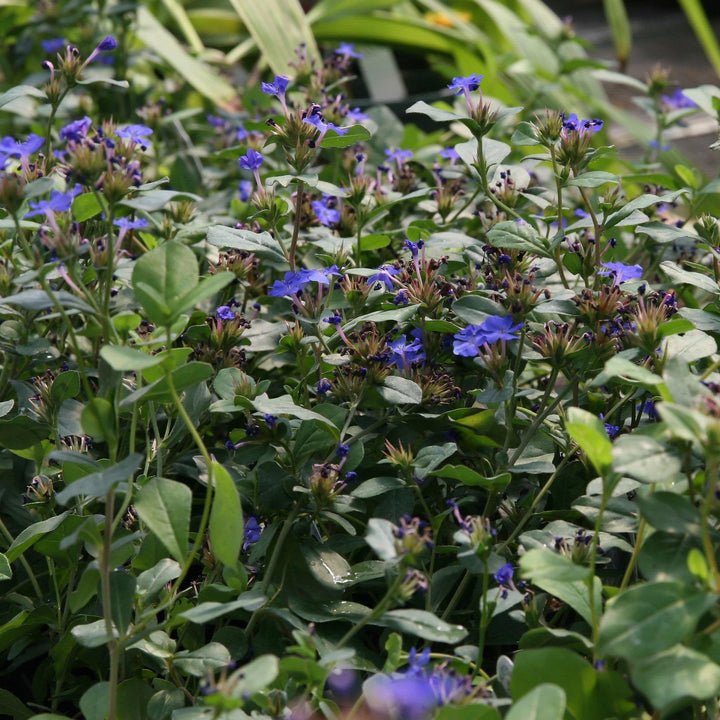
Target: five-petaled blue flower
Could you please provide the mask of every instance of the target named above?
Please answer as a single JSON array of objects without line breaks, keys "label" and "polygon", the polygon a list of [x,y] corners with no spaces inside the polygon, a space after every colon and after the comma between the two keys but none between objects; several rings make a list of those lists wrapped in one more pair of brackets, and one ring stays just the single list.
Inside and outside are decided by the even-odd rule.
[{"label": "five-petaled blue flower", "polygon": [[388,290],[392,290],[394,286],[391,278],[401,272],[401,269],[389,264],[385,264],[379,267],[377,273],[367,278],[368,284],[373,285],[378,282],[383,282]]},{"label": "five-petaled blue flower", "polygon": [[114,219],[113,224],[125,231],[147,227],[149,223],[146,219],[140,218],[133,220],[127,216]]},{"label": "five-petaled blue flower", "polygon": [[4,137],[0,142],[0,167],[5,167],[11,157],[15,157],[19,159],[26,159],[32,154],[38,151],[44,145],[44,138],[34,134],[30,134],[25,142],[19,142],[9,136]]},{"label": "five-petaled blue flower", "polygon": [[235,320],[235,312],[230,307],[226,305],[222,305],[217,308],[216,311],[217,316],[222,320]]},{"label": "five-petaled blue flower", "polygon": [[268,292],[268,295],[278,297],[290,296],[300,292],[307,283],[302,280],[300,273],[290,272],[286,272],[283,280],[275,280],[272,286]]},{"label": "five-petaled blue flower", "polygon": [[404,334],[397,339],[387,343],[388,347],[391,351],[387,364],[395,364],[399,369],[404,370],[409,368],[412,364],[424,361],[426,358],[422,342],[422,334],[421,330],[417,329],[410,332],[414,339],[412,342],[408,342]]},{"label": "five-petaled blue flower", "polygon": [[289,83],[289,78],[281,75],[276,75],[272,83],[262,82],[261,85],[261,89],[263,93],[280,98],[281,96],[284,97]]},{"label": "five-petaled blue flower", "polygon": [[91,126],[92,122],[91,118],[86,116],[81,119],[71,122],[63,127],[60,131],[59,136],[61,140],[77,143],[81,142],[87,135],[87,133]]},{"label": "five-petaled blue flower", "polygon": [[471,74],[472,75],[461,77],[454,77],[451,84],[448,84],[448,88],[454,91],[456,95],[458,95],[474,91],[478,89],[483,78],[483,75]]},{"label": "five-petaled blue flower", "polygon": [[56,190],[51,190],[51,196],[49,200],[41,200],[36,202],[30,201],[29,204],[31,210],[24,215],[25,218],[33,217],[37,215],[46,215],[50,212],[67,212],[71,207],[74,197],[80,193],[82,189],[80,185],[76,184],[74,188],[67,193],[63,193]]},{"label": "five-petaled blue flower", "polygon": [[489,316],[480,326],[470,325],[454,335],[453,354],[466,357],[474,357],[478,355],[482,346],[492,344],[501,340],[506,341],[517,339],[516,332],[524,326],[522,322],[513,325],[513,320],[511,316]]},{"label": "five-petaled blue flower", "polygon": [[258,169],[263,163],[264,159],[263,155],[252,148],[249,148],[246,154],[238,159],[241,168],[253,171]]},{"label": "five-petaled blue flower", "polygon": [[355,51],[353,43],[341,42],[339,47],[333,51],[336,54],[341,55],[345,58],[354,58],[358,59],[363,58],[362,54]]},{"label": "five-petaled blue flower", "polygon": [[565,132],[576,132],[582,134],[586,132],[594,133],[600,131],[604,124],[602,120],[598,119],[579,119],[577,114],[573,113],[563,121],[563,128]]},{"label": "five-petaled blue flower", "polygon": [[122,129],[118,129],[114,132],[118,137],[129,140],[134,143],[140,145],[143,150],[150,146],[151,144],[147,138],[148,136],[153,134],[153,130],[146,126],[139,124],[131,124]]},{"label": "five-petaled blue flower", "polygon": [[411,150],[407,150],[399,149],[395,150],[385,149],[384,153],[388,160],[394,160],[398,165],[402,165],[405,161],[410,159],[413,157],[413,153]]},{"label": "five-petaled blue flower", "polygon": [[604,276],[613,275],[613,285],[618,285],[629,280],[641,279],[643,272],[643,268],[639,265],[627,265],[621,262],[609,262],[601,264],[608,270],[602,271],[598,271],[598,275]]},{"label": "five-petaled blue flower", "polygon": [[319,200],[316,200],[311,203],[312,208],[321,224],[329,227],[330,226],[336,224],[340,219],[340,212],[335,208],[328,207],[326,204]]},{"label": "five-petaled blue flower", "polygon": [[675,110],[680,109],[694,108],[698,105],[686,95],[681,88],[677,88],[672,95],[662,95],[661,98],[662,102],[671,109]]},{"label": "five-petaled blue flower", "polygon": [[303,287],[310,282],[317,282],[323,285],[329,285],[331,276],[340,276],[341,274],[338,269],[337,265],[333,265],[329,268],[311,269],[301,269],[298,274]]},{"label": "five-petaled blue flower", "polygon": [[65,47],[66,43],[65,39],[63,37],[59,37],[48,40],[41,40],[41,45],[44,51],[48,53],[59,52]]}]

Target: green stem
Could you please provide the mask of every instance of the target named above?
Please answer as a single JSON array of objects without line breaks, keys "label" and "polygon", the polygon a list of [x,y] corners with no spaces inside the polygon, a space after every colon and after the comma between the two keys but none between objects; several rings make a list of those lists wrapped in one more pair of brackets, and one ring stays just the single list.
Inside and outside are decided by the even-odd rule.
[{"label": "green stem", "polygon": [[288,260],[291,270],[295,272],[296,264],[296,252],[299,235],[301,216],[301,209],[303,200],[304,186],[303,182],[299,180],[297,190],[295,212],[295,216],[291,243]]},{"label": "green stem", "polygon": [[469,570],[466,570],[452,597],[441,615],[441,619],[444,620],[450,615],[459,601],[466,587],[472,576]]},{"label": "green stem", "polygon": [[626,589],[632,577],[637,561],[642,542],[646,524],[644,517],[641,517],[639,522],[638,529],[636,534],[635,543],[630,559],[619,588],[620,593]]},{"label": "green stem", "polygon": [[610,493],[608,487],[608,479],[603,476],[603,487],[600,505],[596,519],[590,557],[590,573],[587,581],[589,593],[589,603],[592,626],[592,634],[594,649],[594,654],[596,654],[597,643],[599,628],[599,623],[598,614],[601,608],[597,608],[595,600],[595,576],[597,561],[597,555],[599,544],[599,537],[605,510],[610,497]]},{"label": "green stem", "polygon": [[[22,553],[19,557],[21,563],[26,573],[36,595],[39,600],[42,601],[43,597],[42,591],[37,581],[37,579],[31,567]],[[9,531],[4,522],[0,518],[0,531],[5,538],[9,546],[15,541],[12,535]]]},{"label": "green stem", "polygon": [[478,654],[473,674],[473,678],[481,671],[482,659],[483,660],[486,631],[489,620],[487,616],[488,607],[487,596],[489,588],[489,572],[487,560],[485,557],[483,560],[483,585],[482,594],[480,599],[481,607],[481,612],[478,642]]},{"label": "green stem", "polygon": [[707,562],[711,570],[714,583],[714,589],[716,593],[720,594],[720,573],[710,535],[709,517],[717,488],[718,472],[718,461],[713,456],[707,461],[706,475],[705,479],[707,488],[704,500],[701,509],[701,526],[702,540]]},{"label": "green stem", "polygon": [[279,560],[285,540],[291,529],[293,523],[297,517],[300,511],[300,505],[296,502],[284,522],[274,548],[261,585],[261,591],[263,595],[266,595],[268,589],[276,566]]}]

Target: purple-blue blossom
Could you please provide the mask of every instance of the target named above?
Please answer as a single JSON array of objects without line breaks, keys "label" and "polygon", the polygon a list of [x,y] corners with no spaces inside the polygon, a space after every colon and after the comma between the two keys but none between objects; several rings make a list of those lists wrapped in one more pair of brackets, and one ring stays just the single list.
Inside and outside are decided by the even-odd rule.
[{"label": "purple-blue blossom", "polygon": [[12,156],[22,160],[25,159],[42,148],[45,139],[35,134],[29,134],[25,142],[20,142],[9,136],[4,137],[0,142],[0,167],[5,167]]},{"label": "purple-blue blossom", "polygon": [[579,119],[576,113],[572,113],[571,115],[563,120],[563,129],[566,133],[571,132],[576,132],[582,134],[586,132],[595,133],[602,129],[604,124],[602,120],[598,119]]},{"label": "purple-blue blossom", "polygon": [[514,572],[512,564],[506,563],[497,570],[493,577],[497,583],[504,587],[508,587],[512,583]]},{"label": "purple-blue blossom", "polygon": [[369,115],[362,112],[359,107],[349,109],[346,115],[347,119],[354,123],[359,123],[369,119]]},{"label": "purple-blue blossom", "polygon": [[330,226],[336,224],[340,219],[340,212],[335,208],[330,208],[320,200],[316,200],[311,203],[312,208],[321,224],[329,227]]},{"label": "purple-blue blossom", "polygon": [[292,296],[301,291],[307,283],[303,282],[300,273],[292,272],[286,272],[283,280],[275,280],[272,286],[268,292],[268,295],[276,297]]},{"label": "purple-blue blossom", "polygon": [[341,42],[339,47],[333,51],[336,54],[341,55],[345,58],[354,58],[358,59],[363,58],[362,54],[355,51],[354,44],[352,43]]},{"label": "purple-blue blossom", "polygon": [[140,146],[143,150],[150,146],[151,144],[147,137],[153,134],[153,130],[146,126],[139,124],[132,124],[120,129],[116,129],[115,134],[119,137],[128,140]]},{"label": "purple-blue blossom", "polygon": [[476,74],[472,74],[468,76],[453,77],[452,82],[447,87],[455,92],[455,95],[459,95],[465,93],[474,91],[478,89],[484,76]]},{"label": "purple-blue blossom", "polygon": [[405,161],[411,159],[413,156],[413,152],[410,150],[397,149],[395,150],[385,149],[384,152],[385,156],[391,161],[394,160],[398,165],[402,165]]},{"label": "purple-blue blossom", "polygon": [[391,352],[388,361],[389,365],[395,364],[399,369],[404,370],[409,368],[412,364],[424,361],[426,357],[422,342],[421,330],[417,329],[410,332],[414,339],[408,343],[405,333],[393,341],[386,343]]},{"label": "purple-blue blossom", "polygon": [[248,547],[259,541],[262,531],[262,529],[256,517],[251,516],[245,520],[243,535],[244,535],[244,540],[242,548],[243,551],[247,551]]},{"label": "purple-blue blossom", "polygon": [[460,156],[454,147],[447,147],[440,150],[438,154],[445,159],[447,159],[453,162],[459,160]]},{"label": "purple-blue blossom", "polygon": [[329,285],[331,276],[340,276],[341,274],[336,264],[328,268],[312,269],[301,269],[298,274],[300,283],[304,286],[311,282],[317,282],[323,285]]},{"label": "purple-blue blossom", "polygon": [[32,209],[24,215],[25,219],[39,215],[46,215],[50,212],[67,212],[71,207],[74,197],[80,193],[83,188],[77,183],[73,189],[65,193],[56,190],[52,190],[50,199],[37,201],[29,201],[29,207]]},{"label": "purple-blue blossom", "polygon": [[41,40],[41,45],[44,51],[48,53],[56,53],[61,51],[66,45],[66,41],[64,37],[60,37],[47,40]]},{"label": "purple-blue blossom", "polygon": [[286,92],[289,82],[289,78],[281,75],[275,75],[273,83],[261,82],[261,88],[262,92],[269,95],[277,97],[284,96]]},{"label": "purple-blue blossom", "polygon": [[508,341],[518,339],[516,334],[523,326],[522,322],[513,325],[513,320],[511,316],[489,316],[480,326],[470,325],[454,335],[453,354],[466,357],[476,357],[484,344],[490,345],[499,341]]},{"label": "purple-blue blossom", "polygon": [[246,154],[239,158],[239,164],[241,168],[253,171],[258,169],[263,163],[264,159],[263,155],[252,148],[249,148]]},{"label": "purple-blue blossom", "polygon": [[251,181],[245,179],[240,181],[239,185],[239,189],[240,197],[241,201],[245,202],[250,198],[252,194],[252,190],[253,186]]},{"label": "purple-blue blossom", "polygon": [[81,142],[87,135],[88,131],[92,125],[92,121],[90,117],[86,116],[81,119],[69,123],[60,130],[59,136],[61,140],[77,143]]},{"label": "purple-blue blossom", "polygon": [[490,316],[480,326],[486,336],[488,345],[502,340],[510,341],[518,338],[516,334],[523,326],[522,322],[513,325],[513,321],[511,316]]},{"label": "purple-blue blossom", "polygon": [[392,290],[394,286],[391,278],[401,272],[401,269],[389,264],[385,264],[379,267],[377,273],[367,278],[368,285],[373,285],[378,282],[383,282],[388,290]]},{"label": "purple-blue blossom", "polygon": [[675,110],[693,108],[697,107],[697,104],[686,95],[681,88],[677,88],[670,96],[666,95],[662,95],[661,98],[662,102],[671,109]]},{"label": "purple-blue blossom", "polygon": [[149,223],[145,218],[139,218],[134,220],[128,217],[120,217],[122,218],[117,218],[113,221],[113,225],[119,227],[125,231],[147,227]]},{"label": "purple-blue blossom", "polygon": [[235,312],[230,307],[226,305],[221,305],[216,310],[216,314],[219,319],[224,320],[235,320]]},{"label": "purple-blue blossom", "polygon": [[601,265],[608,269],[603,271],[598,271],[598,275],[605,276],[613,275],[613,285],[618,285],[630,280],[640,279],[643,274],[643,269],[641,265],[627,265],[621,262],[608,262]]}]

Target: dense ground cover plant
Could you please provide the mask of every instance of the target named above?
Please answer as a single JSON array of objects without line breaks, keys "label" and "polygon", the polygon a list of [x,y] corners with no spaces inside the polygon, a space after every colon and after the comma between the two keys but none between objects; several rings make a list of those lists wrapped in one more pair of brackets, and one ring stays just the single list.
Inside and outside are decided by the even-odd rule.
[{"label": "dense ground cover plant", "polygon": [[[378,108],[362,114],[341,92],[357,51],[343,43],[318,68],[304,62],[246,92],[244,112],[215,111],[178,132],[178,109],[153,100],[124,122],[97,115],[83,84],[92,65],[117,48],[110,36],[89,53],[64,45],[47,63],[44,89],[8,89],[0,102],[25,95],[39,98],[46,120],[1,140],[0,458],[4,480],[0,497],[2,709],[12,716],[181,719],[224,717],[559,718],[716,717],[719,691],[717,542],[718,400],[718,224],[710,209],[718,187],[683,165],[624,167],[604,143],[603,120],[536,107],[511,109],[485,99],[479,73],[452,79],[455,106],[418,103],[408,110],[438,123],[430,135]],[[670,156],[662,133],[696,107],[715,115],[718,89],[700,88],[673,95],[660,73],[641,88],[658,131],[647,161]],[[181,141],[191,170],[162,178]]]}]

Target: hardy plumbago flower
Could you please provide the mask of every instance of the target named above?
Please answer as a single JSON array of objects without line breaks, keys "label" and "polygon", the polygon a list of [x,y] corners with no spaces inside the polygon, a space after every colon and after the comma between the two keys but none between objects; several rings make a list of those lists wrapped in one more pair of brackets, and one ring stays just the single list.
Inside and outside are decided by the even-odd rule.
[{"label": "hardy plumbago flower", "polygon": [[670,96],[666,95],[661,95],[661,101],[669,108],[673,110],[693,108],[697,108],[697,104],[686,95],[681,88],[677,88]]},{"label": "hardy plumbago flower", "polygon": [[307,282],[303,280],[300,273],[292,272],[286,272],[283,280],[278,280],[274,281],[273,285],[268,292],[268,295],[278,297],[291,296],[296,294],[304,288]]},{"label": "hardy plumbago flower", "polygon": [[118,129],[114,132],[118,137],[129,140],[138,145],[144,150],[148,148],[152,144],[147,139],[148,136],[153,134],[153,130],[146,126],[139,124],[131,124],[122,129]]},{"label": "hardy plumbago flower", "polygon": [[408,343],[405,333],[397,339],[388,343],[388,347],[392,351],[388,361],[389,365],[395,364],[399,369],[404,370],[409,368],[412,364],[424,361],[426,357],[421,338],[423,333],[418,328],[410,333],[415,339]]},{"label": "hardy plumbago flower", "polygon": [[84,69],[89,64],[101,53],[111,52],[117,48],[117,41],[111,36],[106,36],[97,46],[87,58],[80,68],[80,70]]},{"label": "hardy plumbago flower", "polygon": [[329,227],[330,226],[336,224],[340,219],[340,212],[335,208],[330,208],[322,200],[316,200],[311,203],[312,208],[321,224]]},{"label": "hardy plumbago flower", "polygon": [[389,149],[385,149],[384,152],[385,155],[389,161],[394,161],[400,166],[413,157],[413,152],[409,150],[398,149],[394,150]]},{"label": "hardy plumbago flower", "polygon": [[247,551],[248,547],[259,541],[262,531],[262,529],[256,517],[251,516],[245,520],[243,535],[244,535],[244,541],[242,547],[243,552]]},{"label": "hardy plumbago flower", "polygon": [[359,123],[369,119],[369,115],[366,114],[361,111],[360,108],[356,107],[347,111],[346,116],[348,120],[355,123]]},{"label": "hardy plumbago flower", "polygon": [[639,265],[627,265],[621,262],[610,262],[601,264],[608,270],[602,271],[598,271],[598,275],[605,276],[613,275],[613,285],[618,285],[630,280],[640,279],[643,274],[643,268]]},{"label": "hardy plumbago flower", "polygon": [[451,161],[451,164],[460,159],[458,152],[456,151],[454,147],[447,147],[440,150],[438,154],[442,157]]},{"label": "hardy plumbago flower", "polygon": [[4,137],[0,142],[0,167],[4,168],[12,157],[18,158],[22,161],[27,161],[30,155],[41,149],[45,141],[43,138],[35,134],[29,134],[25,142],[20,142],[9,136]]},{"label": "hardy plumbago flower", "polygon": [[41,45],[44,51],[48,53],[52,53],[59,52],[65,47],[66,43],[65,39],[62,37],[52,39],[48,40],[41,40]]},{"label": "hardy plumbago flower", "polygon": [[92,124],[92,120],[87,115],[83,118],[72,122],[63,127],[60,131],[59,135],[60,139],[70,142],[77,143],[81,142],[87,135],[87,133]]},{"label": "hardy plumbago flower", "polygon": [[240,197],[241,201],[246,202],[251,197],[252,193],[252,182],[248,180],[241,180],[239,184],[239,189]]},{"label": "hardy plumbago flower", "polygon": [[470,93],[479,89],[483,75],[472,74],[468,76],[454,77],[451,84],[447,84],[449,89],[455,91],[455,95],[463,94],[465,98],[466,104],[469,114],[473,115],[473,105]]},{"label": "hardy plumbago flower", "polygon": [[246,154],[238,159],[239,164],[241,168],[252,171],[259,192],[263,191],[263,188],[259,173],[259,168],[263,163],[264,159],[263,155],[252,148],[249,148]]},{"label": "hardy plumbago flower", "polygon": [[524,326],[522,322],[513,325],[513,320],[511,316],[490,316],[479,326],[470,325],[460,332],[454,335],[453,354],[472,358],[480,353],[480,348],[484,345],[490,345],[496,342],[514,340],[518,337],[515,333]]},{"label": "hardy plumbago flower", "polygon": [[216,309],[216,315],[222,320],[231,320],[235,319],[235,312],[228,306],[224,305],[220,306]]},{"label": "hardy plumbago flower", "polygon": [[312,125],[320,131],[320,134],[314,141],[316,145],[320,145],[329,129],[341,136],[346,135],[350,128],[337,127],[333,122],[324,122],[322,115],[319,111],[315,111],[308,114],[303,120],[304,123]]},{"label": "hardy plumbago flower", "polygon": [[341,275],[336,264],[328,268],[312,269],[303,269],[298,272],[298,278],[303,287],[310,282],[317,282],[323,285],[329,285],[331,276],[339,276]]},{"label": "hardy plumbago flower", "polygon": [[55,190],[51,190],[51,196],[49,200],[41,200],[36,202],[30,201],[29,204],[31,210],[24,215],[25,219],[39,215],[49,215],[54,212],[67,212],[71,207],[74,197],[82,191],[81,185],[77,184],[73,189],[65,193]]},{"label": "hardy plumbago flower", "polygon": [[336,54],[341,55],[345,58],[354,58],[358,59],[363,58],[362,54],[355,51],[353,43],[341,42],[339,47],[333,51]]},{"label": "hardy plumbago flower", "polygon": [[563,129],[566,133],[575,132],[582,134],[588,132],[592,134],[601,130],[604,124],[602,120],[598,119],[586,119],[580,120],[577,115],[577,114],[573,113],[563,121]]},{"label": "hardy plumbago flower", "polygon": [[281,104],[285,115],[288,116],[288,110],[286,102],[286,91],[290,80],[288,77],[281,75],[276,75],[272,83],[261,82],[261,88],[262,92],[272,96],[277,97]]},{"label": "hardy plumbago flower", "polygon": [[388,291],[392,290],[394,286],[393,284],[392,277],[400,273],[403,269],[391,265],[385,264],[379,267],[377,273],[367,278],[368,285],[373,285],[376,283],[381,282],[385,284]]},{"label": "hardy plumbago flower", "polygon": [[112,224],[125,230],[140,229],[148,226],[149,224],[147,220],[143,218],[140,218],[133,220],[128,217],[122,217],[114,219]]}]

